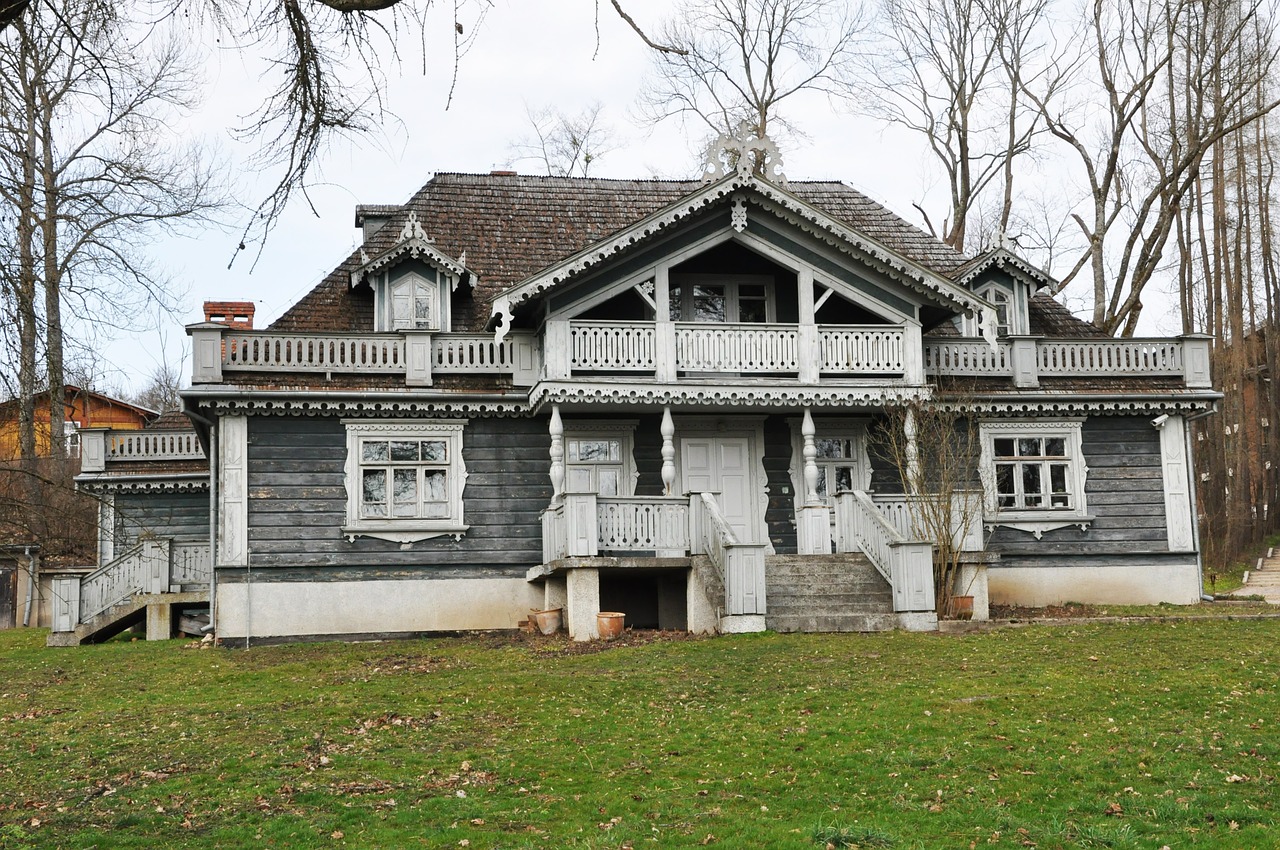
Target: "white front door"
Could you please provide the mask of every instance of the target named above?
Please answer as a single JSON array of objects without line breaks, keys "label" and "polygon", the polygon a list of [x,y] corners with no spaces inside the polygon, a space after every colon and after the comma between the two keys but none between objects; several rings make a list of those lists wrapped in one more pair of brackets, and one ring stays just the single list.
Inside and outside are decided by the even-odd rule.
[{"label": "white front door", "polygon": [[751,439],[744,436],[707,435],[681,438],[680,445],[681,485],[684,493],[705,492],[714,493],[722,514],[741,543],[762,542],[765,536],[757,515],[757,498],[758,484],[752,471],[755,464],[751,455]]}]

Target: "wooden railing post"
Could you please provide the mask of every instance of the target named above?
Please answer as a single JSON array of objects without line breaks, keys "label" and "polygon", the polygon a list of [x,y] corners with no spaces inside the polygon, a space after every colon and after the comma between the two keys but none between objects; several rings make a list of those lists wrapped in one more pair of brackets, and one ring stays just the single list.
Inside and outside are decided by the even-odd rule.
[{"label": "wooden railing post", "polygon": [[1210,388],[1212,384],[1210,365],[1210,349],[1212,337],[1206,334],[1182,334],[1184,380],[1188,388]]},{"label": "wooden railing post", "polygon": [[170,541],[166,539],[153,538],[144,540],[142,556],[143,560],[144,592],[153,594],[169,592],[171,587],[170,574]]},{"label": "wooden railing post", "polygon": [[79,429],[81,440],[81,472],[101,472],[105,470],[106,456],[106,438],[109,428],[83,428]]},{"label": "wooden railing post", "polygon": [[52,579],[53,607],[51,629],[55,632],[67,632],[74,631],[80,620],[80,584],[81,580],[79,576],[66,576]]},{"label": "wooden railing post", "polygon": [[223,347],[222,336],[227,326],[217,323],[203,322],[186,326],[186,330],[192,339],[192,384],[222,383]]},{"label": "wooden railing post", "polygon": [[587,493],[565,493],[564,498],[564,520],[566,536],[566,554],[571,557],[595,557],[598,553],[598,533],[597,494],[593,492]]},{"label": "wooden railing post", "polygon": [[406,373],[406,386],[415,387],[428,387],[432,385],[433,347],[431,332],[416,330],[403,330]]},{"label": "wooden railing post", "polygon": [[1031,335],[1012,335],[1008,337],[1010,344],[1010,362],[1015,387],[1024,388],[1033,388],[1039,386],[1038,347],[1039,336]]},{"label": "wooden railing post", "polygon": [[921,328],[919,324],[907,323],[903,325],[902,346],[902,356],[904,367],[903,376],[906,383],[910,385],[924,385],[925,379],[923,342]]},{"label": "wooden railing post", "polygon": [[540,360],[537,335],[530,333],[514,333],[509,335],[513,349],[512,378],[513,385],[517,387],[529,387],[534,385],[538,379],[541,365]]},{"label": "wooden railing post", "polygon": [[544,335],[544,371],[546,380],[566,380],[570,375],[571,344],[570,333],[570,325],[568,320],[560,319],[548,321],[545,326]]}]

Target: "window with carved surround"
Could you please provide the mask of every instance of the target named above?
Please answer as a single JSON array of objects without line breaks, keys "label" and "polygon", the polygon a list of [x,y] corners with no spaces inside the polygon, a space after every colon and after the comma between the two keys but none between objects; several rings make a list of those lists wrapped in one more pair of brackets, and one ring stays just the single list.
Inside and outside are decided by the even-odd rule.
[{"label": "window with carved surround", "polygon": [[601,496],[633,496],[636,473],[632,454],[634,421],[599,426],[595,425],[566,423],[564,438],[565,466],[565,487],[567,492],[593,492]]},{"label": "window with carved surround", "polygon": [[[1025,334],[1030,332],[1025,311],[1019,307],[1019,299],[1016,293],[998,284],[993,283],[976,288],[976,294],[990,302],[996,309],[997,336],[1004,337],[1013,334]],[[970,335],[977,335],[981,332],[976,319],[968,319],[970,325],[965,332]]]},{"label": "window with carved surround", "polygon": [[348,537],[367,536],[407,543],[447,534],[461,535],[469,527],[464,524],[462,495],[467,474],[462,456],[463,421],[455,420],[344,420],[347,436],[346,486],[348,495],[347,520],[343,530]]},{"label": "window with carved surround", "polygon": [[981,424],[982,454],[980,470],[986,497],[986,521],[989,526],[1002,525],[1027,530],[1039,537],[1043,532],[1072,525],[1086,528],[1092,519],[1087,512],[1085,482],[1088,470],[1082,453],[1081,420],[1050,422],[987,422]]},{"label": "window with carved surround", "polygon": [[445,331],[448,323],[447,306],[447,279],[443,280],[435,269],[420,266],[414,270],[391,277],[384,275],[375,283],[375,330],[380,332],[410,330]]},{"label": "window with carved surround", "polygon": [[[817,493],[824,503],[831,507],[836,493],[849,490],[867,490],[870,486],[870,467],[866,459],[865,442],[865,423],[854,420],[836,420],[816,419],[815,447],[817,454],[815,461],[818,471]],[[791,469],[797,509],[803,505],[805,493],[803,442],[800,419],[789,420],[793,437],[793,457]]]}]

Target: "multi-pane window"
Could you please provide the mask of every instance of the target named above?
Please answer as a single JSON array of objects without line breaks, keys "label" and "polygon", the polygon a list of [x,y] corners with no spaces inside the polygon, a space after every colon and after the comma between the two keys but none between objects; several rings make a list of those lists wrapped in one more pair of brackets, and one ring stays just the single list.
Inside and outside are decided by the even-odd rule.
[{"label": "multi-pane window", "polygon": [[986,491],[987,522],[1023,529],[1036,534],[1070,525],[1086,527],[1091,518],[1087,513],[1085,481],[1088,471],[1082,448],[1082,420],[1060,420],[1052,422],[1012,421],[983,422],[981,475]]},{"label": "multi-pane window", "polygon": [[817,494],[828,504],[832,504],[835,493],[855,489],[854,480],[858,464],[857,447],[853,439],[846,438],[819,438],[814,441],[817,452],[816,463],[818,470]]},{"label": "multi-pane window", "polygon": [[464,422],[451,420],[395,420],[391,421],[345,420],[347,435],[346,483],[348,494],[347,524],[343,531],[350,536],[364,534],[407,543],[445,533],[464,532],[462,495],[467,474],[461,455]]},{"label": "multi-pane window", "polygon": [[449,457],[448,442],[444,440],[400,440],[362,439],[360,443],[361,484],[360,511],[361,518],[444,518],[449,516]]},{"label": "multi-pane window", "polygon": [[408,330],[439,329],[438,312],[439,313],[437,284],[413,274],[391,284],[391,330]]},{"label": "multi-pane window", "polygon": [[996,503],[999,508],[1016,510],[1073,509],[1072,462],[1067,452],[1067,442],[1064,436],[1011,436],[993,438]]},{"label": "multi-pane window", "polygon": [[669,290],[669,315],[671,320],[705,323],[765,323],[773,320],[772,288],[765,278],[757,276],[736,280],[720,275],[707,275],[688,278],[674,277]]},{"label": "multi-pane window", "polygon": [[1000,287],[991,287],[984,296],[995,306],[997,319],[997,335],[1002,337],[1010,334],[1011,295]]},{"label": "multi-pane window", "polygon": [[593,492],[602,496],[613,496],[622,495],[624,467],[624,444],[621,438],[587,437],[569,437],[565,439],[566,459],[566,484],[569,492]]}]

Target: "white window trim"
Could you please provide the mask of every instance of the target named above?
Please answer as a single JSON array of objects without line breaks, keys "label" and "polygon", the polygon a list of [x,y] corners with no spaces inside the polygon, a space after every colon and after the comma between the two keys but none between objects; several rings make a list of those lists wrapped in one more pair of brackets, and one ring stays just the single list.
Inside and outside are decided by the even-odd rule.
[{"label": "white window trim", "polygon": [[[359,535],[406,544],[450,534],[457,539],[470,527],[464,523],[463,498],[467,475],[462,452],[465,420],[387,420],[343,419],[347,437],[347,453],[345,467],[345,484],[348,497],[346,519],[342,532],[351,542]],[[441,518],[390,518],[368,519],[360,515],[360,440],[370,437],[378,438],[443,439],[448,443],[448,494],[449,516]]]},{"label": "white window trim", "polygon": [[[1027,305],[1026,286],[1014,281],[1011,289],[993,281],[976,287],[974,293],[990,302],[989,293],[993,290],[998,290],[1007,296],[1008,328],[1007,335],[1024,335],[1030,333]],[[960,322],[962,334],[966,336],[981,336],[981,329],[979,323],[981,317],[963,317]]]},{"label": "white window trim", "polygon": [[[375,332],[391,332],[411,330],[435,332],[449,332],[451,319],[450,312],[450,294],[457,285],[457,279],[440,269],[435,268],[436,281],[432,281],[416,271],[411,271],[394,278],[390,271],[379,274],[375,284]],[[394,289],[410,284],[434,291],[431,298],[432,310],[429,328],[396,328],[394,307]]]},{"label": "white window trim", "polygon": [[[1088,529],[1094,518],[1088,513],[1085,492],[1088,469],[1082,450],[1082,418],[1049,421],[1019,420],[980,423],[981,453],[979,470],[984,492],[984,523],[989,532],[999,525],[1030,532],[1038,539],[1046,532],[1077,525],[1082,531]],[[996,493],[994,439],[1024,436],[1040,438],[1059,437],[1064,439],[1070,464],[1069,485],[1074,507],[1070,509],[1051,508],[1033,509],[1007,509],[999,507]]]},{"label": "white window trim", "polygon": [[[868,421],[863,419],[827,419],[815,417],[815,439],[849,439],[853,441],[859,453],[856,463],[858,471],[857,479],[853,481],[854,490],[870,491],[872,473],[866,443]],[[788,470],[793,489],[794,508],[797,513],[805,504],[805,493],[802,419],[793,417],[786,420],[790,427],[792,442],[791,462]],[[835,461],[818,459],[818,465],[836,465]]]},{"label": "white window trim", "polygon": [[564,456],[566,489],[568,485],[570,467],[583,464],[574,464],[569,460],[568,447],[568,440],[619,440],[621,444],[620,448],[621,470],[619,484],[619,498],[633,496],[639,474],[634,461],[634,431],[638,424],[637,420],[621,420],[609,422],[579,421],[565,420],[564,425]]}]

